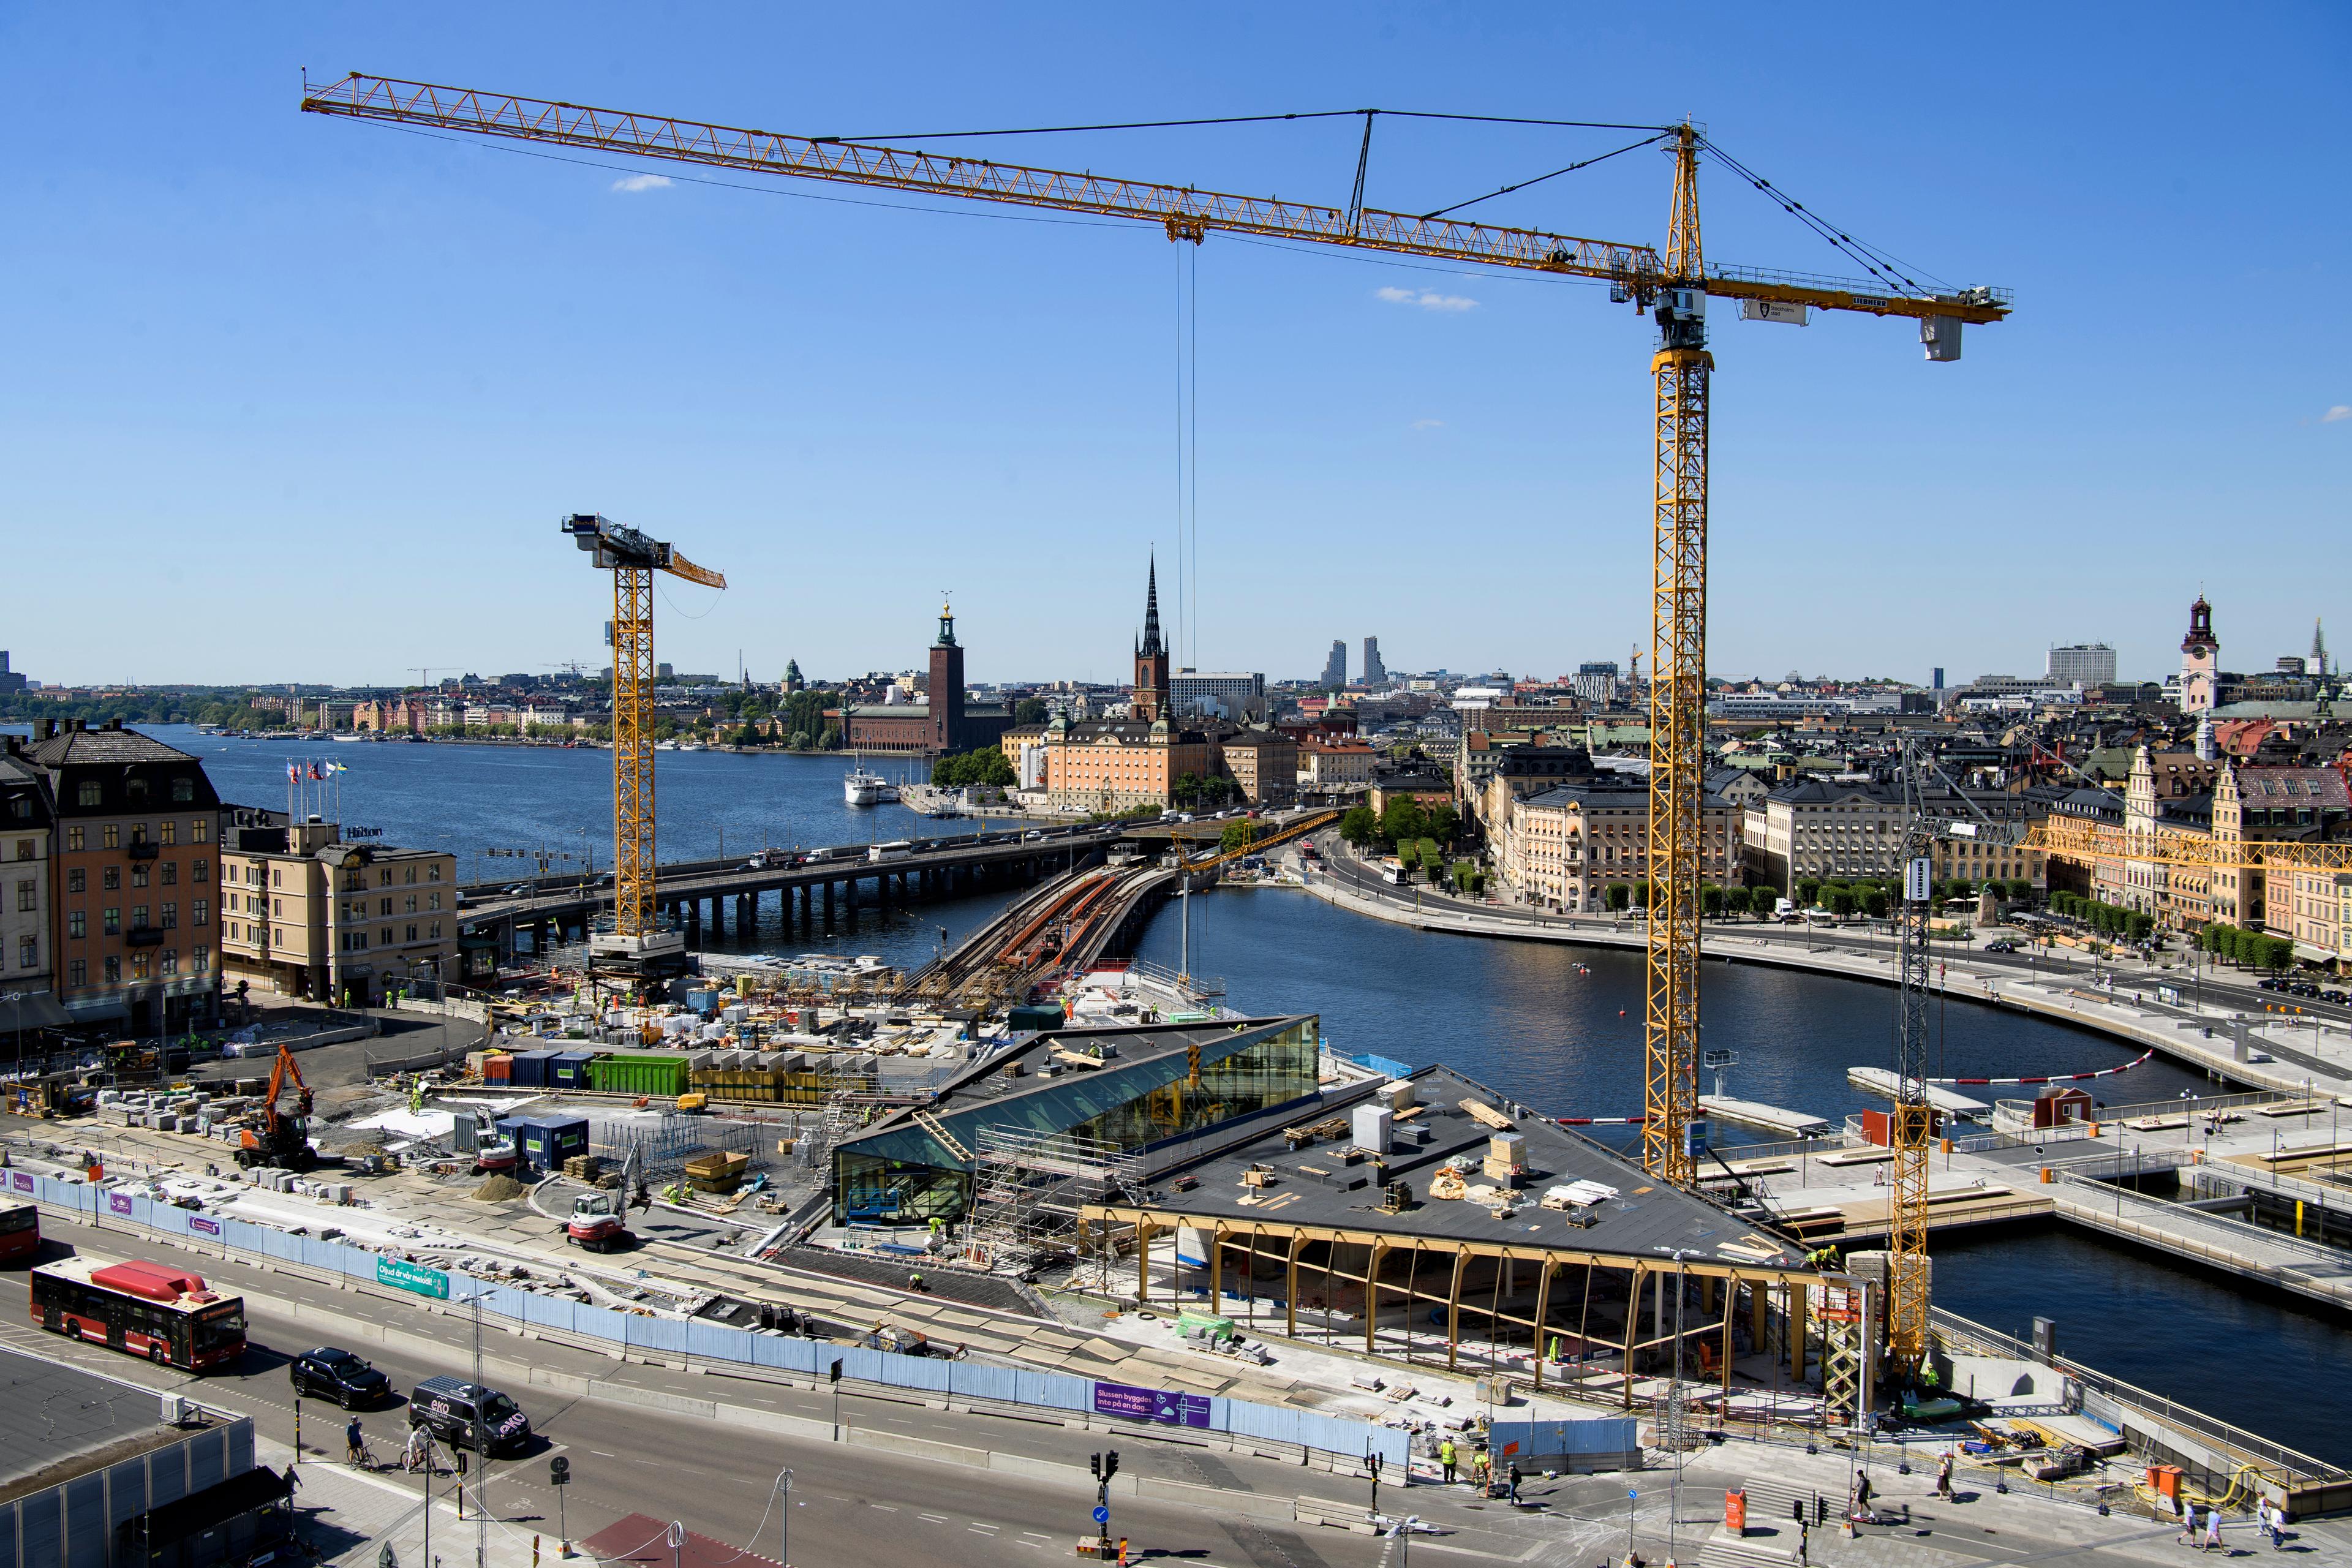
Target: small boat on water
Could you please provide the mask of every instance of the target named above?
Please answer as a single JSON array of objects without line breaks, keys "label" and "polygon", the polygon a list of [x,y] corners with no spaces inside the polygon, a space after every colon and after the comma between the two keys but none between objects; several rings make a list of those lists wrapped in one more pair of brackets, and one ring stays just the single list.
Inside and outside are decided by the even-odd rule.
[{"label": "small boat on water", "polygon": [[855,806],[870,806],[898,799],[898,791],[880,776],[869,772],[859,763],[844,777],[844,796],[846,804]]}]

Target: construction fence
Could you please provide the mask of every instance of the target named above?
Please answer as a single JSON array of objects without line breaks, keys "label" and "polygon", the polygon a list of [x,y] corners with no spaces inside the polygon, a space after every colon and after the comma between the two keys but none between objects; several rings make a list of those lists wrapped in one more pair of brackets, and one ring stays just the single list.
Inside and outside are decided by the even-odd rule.
[{"label": "construction fence", "polygon": [[740,1330],[718,1324],[625,1312],[479,1281],[394,1255],[286,1233],[252,1223],[196,1213],[138,1195],[8,1169],[0,1174],[10,1195],[68,1210],[98,1227],[183,1238],[195,1249],[268,1259],[410,1291],[431,1300],[472,1304],[509,1326],[589,1340],[602,1352],[700,1360],[818,1377],[838,1362],[844,1380],[1004,1406],[1131,1418],[1141,1424],[1286,1444],[1353,1460],[1377,1455],[1401,1477],[1408,1468],[1409,1434],[1361,1420],[1223,1398],[1140,1389],[1057,1373],[916,1356]]}]

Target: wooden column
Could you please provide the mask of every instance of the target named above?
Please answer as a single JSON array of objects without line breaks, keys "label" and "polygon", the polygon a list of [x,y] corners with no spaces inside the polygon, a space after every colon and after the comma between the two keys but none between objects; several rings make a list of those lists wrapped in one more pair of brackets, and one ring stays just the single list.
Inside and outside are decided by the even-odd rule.
[{"label": "wooden column", "polygon": [[1738,1282],[1736,1277],[1720,1281],[1723,1298],[1719,1336],[1719,1359],[1724,1409],[1727,1412],[1732,1366],[1732,1321],[1737,1303]]},{"label": "wooden column", "polygon": [[1802,1384],[1807,1375],[1806,1356],[1808,1286],[1801,1278],[1790,1278],[1785,1281],[1786,1319],[1789,1345],[1789,1363],[1790,1376],[1794,1383]]},{"label": "wooden column", "polygon": [[1385,1243],[1376,1240],[1370,1246],[1365,1278],[1363,1310],[1366,1317],[1365,1332],[1365,1351],[1367,1354],[1374,1353],[1378,1308],[1377,1294],[1379,1271],[1385,1254]]},{"label": "wooden column", "polygon": [[1641,1293],[1646,1270],[1637,1262],[1632,1268],[1629,1275],[1622,1385],[1623,1408],[1633,1409],[1633,1347],[1638,1331],[1638,1311]]},{"label": "wooden column", "polygon": [[1212,1313],[1216,1313],[1222,1295],[1222,1258],[1224,1233],[1221,1224],[1212,1226],[1209,1240],[1209,1307]]},{"label": "wooden column", "polygon": [[1541,1266],[1534,1320],[1535,1352],[1534,1360],[1535,1374],[1534,1386],[1539,1392],[1543,1387],[1549,1297],[1554,1275],[1559,1265],[1557,1261],[1548,1259]]},{"label": "wooden column", "polygon": [[1469,1255],[1465,1251],[1456,1251],[1449,1290],[1447,1325],[1447,1366],[1449,1371],[1456,1370],[1458,1363],[1458,1320],[1462,1285]]},{"label": "wooden column", "polygon": [[1149,1248],[1152,1228],[1150,1221],[1139,1213],[1136,1222],[1137,1282],[1137,1296],[1139,1302],[1149,1302],[1148,1285]]},{"label": "wooden column", "polygon": [[1293,1231],[1286,1261],[1285,1335],[1294,1340],[1297,1336],[1297,1286],[1298,1282],[1298,1258],[1305,1242],[1304,1233]]}]

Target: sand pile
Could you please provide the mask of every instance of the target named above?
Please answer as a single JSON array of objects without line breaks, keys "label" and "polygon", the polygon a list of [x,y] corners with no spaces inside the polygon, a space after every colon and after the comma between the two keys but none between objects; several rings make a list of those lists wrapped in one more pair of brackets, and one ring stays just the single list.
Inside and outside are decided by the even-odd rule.
[{"label": "sand pile", "polygon": [[478,1201],[489,1202],[509,1202],[522,1197],[528,1189],[524,1185],[507,1174],[498,1173],[488,1178],[474,1190],[471,1196]]}]

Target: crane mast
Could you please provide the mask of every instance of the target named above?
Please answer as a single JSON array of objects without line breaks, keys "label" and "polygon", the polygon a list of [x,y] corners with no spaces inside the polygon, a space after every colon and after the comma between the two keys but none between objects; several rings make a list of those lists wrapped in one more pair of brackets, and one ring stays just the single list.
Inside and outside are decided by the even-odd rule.
[{"label": "crane mast", "polygon": [[[1707,139],[1690,122],[1655,128],[1674,157],[1675,184],[1666,248],[1384,211],[1361,205],[1361,155],[1356,192],[1345,209],[859,143],[352,73],[335,82],[304,83],[301,111],[940,196],[1102,215],[1155,224],[1173,241],[1202,242],[1213,230],[1604,280],[1612,300],[1653,314],[1661,333],[1652,363],[1655,427],[1652,665],[1652,763],[1648,874],[1654,888],[1646,960],[1644,1165],[1664,1181],[1691,1186],[1706,1130],[1696,1110],[1709,374],[1704,320],[1708,297],[1754,302],[1760,319],[1798,321],[1809,309],[1917,319],[1929,361],[1958,359],[1962,324],[2000,322],[2011,311],[2005,289],[1932,289],[1886,277],[1866,282],[1706,263],[1700,239],[1696,168]],[[641,864],[651,868],[650,757],[646,763]],[[617,571],[615,632],[638,623],[625,614]],[[622,763],[616,743],[616,838]],[[650,882],[637,918],[650,918]]]}]

